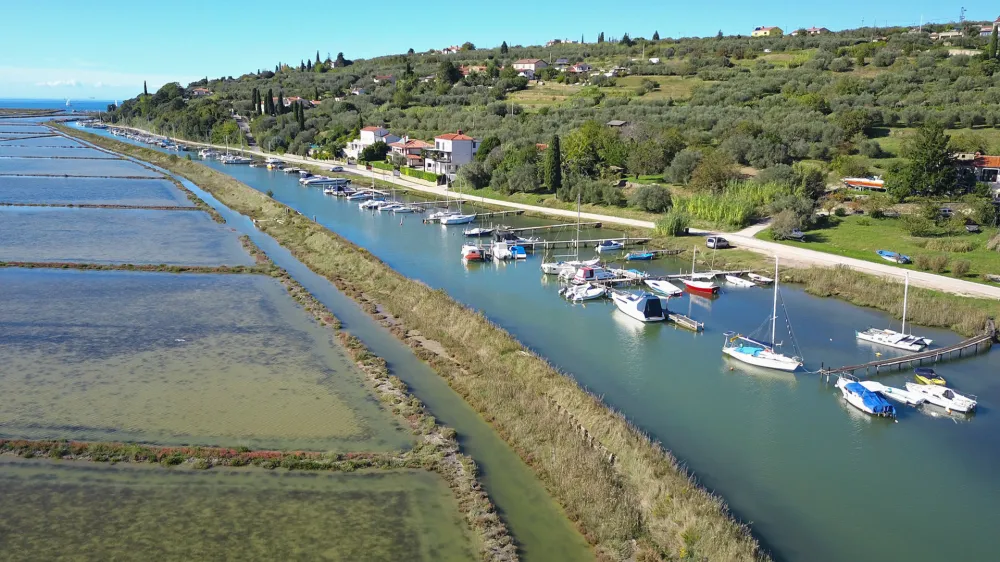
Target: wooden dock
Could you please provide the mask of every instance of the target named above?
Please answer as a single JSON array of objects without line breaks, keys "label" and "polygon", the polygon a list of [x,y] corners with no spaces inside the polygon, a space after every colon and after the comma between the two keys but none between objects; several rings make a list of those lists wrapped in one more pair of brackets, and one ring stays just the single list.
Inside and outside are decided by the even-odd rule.
[{"label": "wooden dock", "polygon": [[494,217],[498,216],[517,215],[521,215],[526,211],[519,209],[514,210],[498,211],[480,213],[476,213],[475,215],[477,219],[482,218]]},{"label": "wooden dock", "polygon": [[[716,277],[728,275],[739,276],[746,275],[754,270],[746,269],[744,270],[713,270],[696,272],[695,277]],[[678,274],[670,274],[653,278],[656,279],[675,279],[688,278],[692,275],[689,273],[682,273]]]},{"label": "wooden dock", "polygon": [[582,240],[563,240],[528,242],[519,244],[526,247],[531,246],[535,249],[542,249],[575,248],[578,246],[582,248],[595,247],[601,242],[605,240],[611,240],[621,242],[624,246],[644,244],[649,242],[650,238],[606,238],[604,239]]},{"label": "wooden dock", "polygon": [[[531,227],[526,227],[507,229],[508,232],[517,233],[525,233],[537,231],[571,227],[576,227],[578,223],[562,223],[564,224],[547,225]],[[594,228],[602,228],[602,222],[587,222],[585,223],[579,223],[579,227]]]},{"label": "wooden dock", "polygon": [[922,365],[925,361],[932,364],[969,355],[974,355],[982,351],[990,349],[996,337],[996,329],[992,318],[988,323],[984,333],[947,347],[929,350],[902,356],[873,361],[867,363],[836,368],[821,368],[819,373],[825,375],[839,374],[843,373],[854,374],[858,371],[864,370],[866,376],[878,375],[882,369],[901,369],[905,366]]},{"label": "wooden dock", "polygon": [[704,330],[704,323],[698,322],[687,316],[681,314],[668,311],[668,319],[678,325],[696,332],[700,332]]}]

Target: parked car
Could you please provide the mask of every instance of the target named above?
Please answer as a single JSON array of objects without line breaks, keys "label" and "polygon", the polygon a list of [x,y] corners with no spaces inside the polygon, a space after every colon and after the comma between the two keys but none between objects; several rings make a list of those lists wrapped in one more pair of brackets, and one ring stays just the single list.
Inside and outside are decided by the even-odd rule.
[{"label": "parked car", "polygon": [[950,218],[954,213],[952,209],[948,207],[942,207],[940,210],[940,215],[944,218]]},{"label": "parked car", "polygon": [[978,233],[982,231],[980,225],[971,219],[966,219],[965,224],[965,228],[968,233]]},{"label": "parked car", "polygon": [[334,166],[329,170],[332,172],[343,172],[344,170],[345,169],[341,166]]},{"label": "parked car", "polygon": [[711,236],[707,238],[706,243],[707,247],[713,249],[723,249],[731,247],[728,242],[725,238],[718,236]]}]

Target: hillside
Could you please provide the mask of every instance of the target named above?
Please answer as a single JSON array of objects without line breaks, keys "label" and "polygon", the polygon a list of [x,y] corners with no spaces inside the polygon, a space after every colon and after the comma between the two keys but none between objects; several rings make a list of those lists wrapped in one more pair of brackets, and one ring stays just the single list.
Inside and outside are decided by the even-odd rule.
[{"label": "hillside", "polygon": [[[898,172],[906,163],[906,139],[915,136],[914,129],[933,121],[949,131],[951,151],[1000,152],[1000,75],[994,40],[976,23],[966,22],[962,36],[941,38],[937,33],[951,27],[861,29],[815,35],[752,38],[739,36],[651,40],[624,38],[596,43],[481,49],[467,43],[458,53],[412,53],[354,61],[316,57],[230,78],[203,80],[182,88],[176,83],[124,103],[109,118],[192,139],[235,142],[239,134],[230,112],[249,117],[255,142],[269,151],[337,155],[363,126],[380,125],[399,136],[422,139],[461,130],[488,143],[475,162],[463,167],[458,179],[468,188],[489,188],[501,194],[549,193],[567,202],[580,193],[587,203],[619,206],[630,202],[648,212],[664,212],[670,199],[645,190],[613,188],[608,180],[623,177],[670,185],[675,199],[729,189],[742,175],[768,187],[765,199],[752,197],[753,212],[698,214],[693,218],[740,226],[784,194],[817,198],[825,184],[841,177]],[[579,73],[543,67],[530,82],[510,67],[516,60],[533,58],[591,65],[592,70]],[[270,93],[274,97],[316,100],[299,113],[294,104],[261,116],[253,101]],[[561,136],[560,157],[549,163],[543,145]],[[612,119],[628,123],[618,129],[605,126]],[[939,194],[958,192],[960,185],[954,182]],[[210,95],[192,96],[193,88],[206,88]]]}]

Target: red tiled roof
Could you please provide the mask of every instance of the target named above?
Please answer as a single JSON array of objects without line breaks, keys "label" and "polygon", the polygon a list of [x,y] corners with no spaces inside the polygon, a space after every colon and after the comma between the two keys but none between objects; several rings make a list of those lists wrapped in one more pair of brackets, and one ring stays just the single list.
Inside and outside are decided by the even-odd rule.
[{"label": "red tiled roof", "polygon": [[1000,156],[989,156],[981,155],[976,157],[973,161],[973,165],[976,167],[991,168],[1000,168]]},{"label": "red tiled roof", "polygon": [[418,160],[422,159],[422,157],[418,155],[412,154],[407,154],[406,157],[408,159],[414,160]]},{"label": "red tiled roof", "polygon": [[517,61],[513,64],[535,64],[539,62],[542,62],[542,59],[521,59]]},{"label": "red tiled roof", "polygon": [[363,131],[368,131],[373,132],[378,131],[383,129],[382,127],[376,126],[368,126],[361,129]]},{"label": "red tiled roof", "polygon": [[436,139],[447,140],[457,140],[468,141],[475,140],[471,137],[463,134],[460,132],[458,133],[451,133],[439,135],[435,137]]}]

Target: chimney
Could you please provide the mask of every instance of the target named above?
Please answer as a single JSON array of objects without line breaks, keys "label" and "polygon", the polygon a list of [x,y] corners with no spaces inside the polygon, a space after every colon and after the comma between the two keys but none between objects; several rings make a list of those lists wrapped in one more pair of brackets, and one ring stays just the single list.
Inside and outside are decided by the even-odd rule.
[{"label": "chimney", "polygon": [[464,132],[460,129],[458,129],[457,133],[458,135],[462,135],[463,133]]}]

